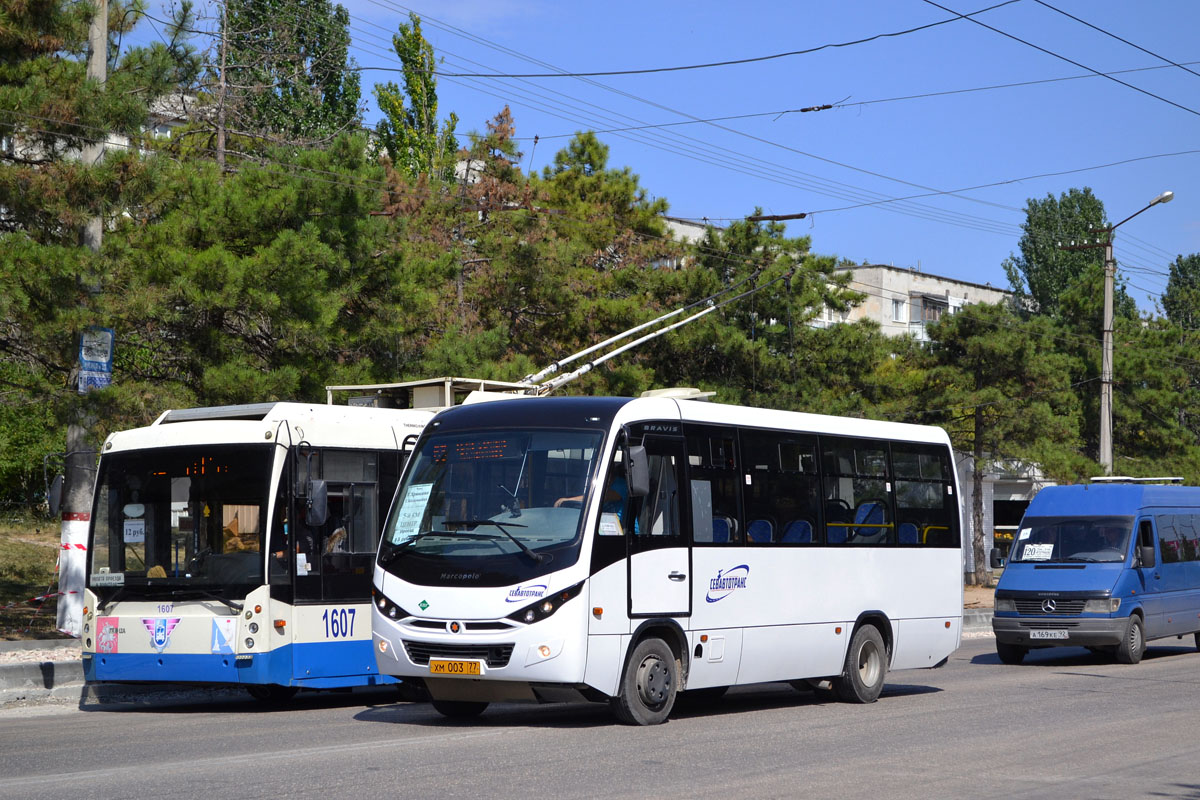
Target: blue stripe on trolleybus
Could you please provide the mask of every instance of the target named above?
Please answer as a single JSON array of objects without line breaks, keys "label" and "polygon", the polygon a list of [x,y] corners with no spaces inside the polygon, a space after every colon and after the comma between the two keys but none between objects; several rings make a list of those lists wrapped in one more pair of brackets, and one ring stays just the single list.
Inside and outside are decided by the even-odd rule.
[{"label": "blue stripe on trolleybus", "polygon": [[[311,643],[291,645],[239,659],[232,654],[88,654],[83,660],[85,680],[91,682],[174,682],[218,685],[241,684],[245,685],[266,684],[305,686],[315,688],[337,688],[394,684],[398,679],[378,673],[370,640],[329,643]],[[297,674],[293,674],[294,662]]]}]

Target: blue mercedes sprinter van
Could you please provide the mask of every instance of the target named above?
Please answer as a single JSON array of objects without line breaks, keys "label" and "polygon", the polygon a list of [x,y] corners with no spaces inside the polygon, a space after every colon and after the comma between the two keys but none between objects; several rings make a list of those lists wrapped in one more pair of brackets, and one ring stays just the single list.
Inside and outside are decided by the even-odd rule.
[{"label": "blue mercedes sprinter van", "polygon": [[[1121,663],[1138,663],[1148,640],[1193,634],[1200,649],[1200,487],[1109,482],[1047,487],[1034,496],[1015,535],[1007,564],[996,588],[993,626],[998,654],[1003,663],[1019,664],[1031,648],[1078,646],[1112,653]],[[998,563],[998,553],[993,550],[993,565]]]}]

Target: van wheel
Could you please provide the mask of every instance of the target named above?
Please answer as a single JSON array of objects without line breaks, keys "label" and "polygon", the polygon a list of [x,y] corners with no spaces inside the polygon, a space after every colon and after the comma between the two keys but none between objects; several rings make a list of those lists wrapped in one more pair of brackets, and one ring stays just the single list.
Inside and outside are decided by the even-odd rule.
[{"label": "van wheel", "polygon": [[1115,655],[1117,662],[1125,664],[1135,664],[1140,661],[1145,649],[1145,643],[1143,627],[1140,617],[1132,614],[1128,620],[1122,642],[1117,646]]},{"label": "van wheel", "polygon": [[1197,650],[1200,650],[1200,631],[1194,634],[1195,645]]},{"label": "van wheel", "polygon": [[435,699],[430,702],[434,709],[444,716],[455,719],[467,719],[479,716],[488,706],[488,702],[458,701],[439,700]]},{"label": "van wheel", "polygon": [[996,647],[997,653],[1000,659],[1004,664],[1015,665],[1021,664],[1029,649],[1022,646],[999,642],[997,642]]},{"label": "van wheel", "polygon": [[853,635],[845,661],[843,673],[832,680],[832,686],[838,697],[845,702],[870,703],[878,699],[883,687],[887,669],[887,652],[882,638],[877,628],[869,624],[864,624],[857,629]]},{"label": "van wheel", "polygon": [[638,643],[629,656],[616,697],[610,698],[610,705],[616,717],[623,723],[633,725],[655,725],[665,721],[673,708],[678,690],[679,664],[673,652],[663,640],[656,638],[647,638]]}]

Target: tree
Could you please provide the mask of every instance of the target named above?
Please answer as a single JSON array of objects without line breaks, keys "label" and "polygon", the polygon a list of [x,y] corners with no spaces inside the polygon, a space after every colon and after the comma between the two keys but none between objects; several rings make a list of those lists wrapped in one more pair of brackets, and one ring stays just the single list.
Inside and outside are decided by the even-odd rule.
[{"label": "tree", "polygon": [[393,47],[401,62],[404,81],[403,91],[394,83],[376,84],[375,92],[379,107],[384,116],[375,127],[380,142],[396,169],[414,180],[423,175],[443,180],[452,179],[458,144],[454,134],[458,119],[454,112],[439,126],[434,54],[431,46],[421,33],[420,17],[410,11],[409,24],[400,23],[398,34],[393,36]]},{"label": "tree", "polygon": [[[1103,236],[1108,225],[1102,202],[1085,186],[1082,190],[1072,188],[1057,198],[1049,194],[1043,200],[1028,199],[1026,206],[1026,221],[1022,224],[1023,234],[1018,245],[1020,253],[1005,260],[1003,267],[1015,294],[1030,301],[1034,310],[1053,316],[1069,314],[1081,323],[1080,315],[1090,318],[1090,308],[1096,305],[1094,288],[1103,282],[1103,248],[1094,246],[1080,249],[1087,242],[1094,243]],[[1119,283],[1115,289],[1114,312],[1119,316],[1136,317],[1136,305]],[[1096,311],[1097,321],[1102,311]]]},{"label": "tree", "polygon": [[1162,309],[1170,322],[1188,331],[1200,331],[1200,252],[1185,256],[1179,255],[1170,266],[1167,285],[1161,299]]},{"label": "tree", "polygon": [[972,454],[974,575],[977,582],[986,580],[988,544],[983,523],[983,479],[991,463],[1007,459],[1020,459],[1051,466],[1057,474],[1087,470],[1086,464],[1074,454],[1078,445],[1078,400],[1070,388],[1068,359],[1054,350],[1054,332],[1049,320],[1038,317],[1024,321],[1003,305],[976,304],[944,317],[928,329],[931,341],[927,356],[927,375],[923,401],[928,411],[924,421],[944,425],[956,449]]},{"label": "tree", "polygon": [[[98,285],[110,265],[105,250],[97,254],[79,244],[84,221],[98,216],[109,227],[152,194],[162,165],[156,158],[142,158],[135,147],[144,141],[149,102],[194,79],[199,65],[181,32],[191,25],[191,4],[181,5],[164,42],[119,51],[117,45],[141,18],[140,3],[112,2],[109,17],[109,68],[105,82],[87,78],[88,28],[95,10],[93,4],[51,0],[8,4],[0,30],[0,135],[12,144],[0,153],[0,352],[6,367],[0,375],[7,421],[22,413],[30,427],[41,427],[53,418],[60,443],[67,419],[98,403],[103,392],[81,397],[73,383],[78,333],[88,325],[105,323],[90,289]],[[82,164],[79,156],[85,145],[111,136],[123,138],[127,146],[112,148],[99,164]],[[53,437],[31,436],[23,440],[40,449]],[[40,470],[43,452],[25,452]]]},{"label": "tree", "polygon": [[359,75],[349,54],[349,15],[345,8],[326,0],[225,0],[217,58],[209,78],[217,114],[233,133],[249,137],[258,151],[266,144],[308,144],[329,143],[336,135],[356,129],[361,120]]}]

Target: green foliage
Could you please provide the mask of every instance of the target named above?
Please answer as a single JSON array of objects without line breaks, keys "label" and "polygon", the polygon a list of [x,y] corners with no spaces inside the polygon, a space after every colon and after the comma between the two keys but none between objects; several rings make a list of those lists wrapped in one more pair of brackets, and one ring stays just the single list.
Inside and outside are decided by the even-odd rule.
[{"label": "green foliage", "polygon": [[403,91],[394,83],[376,84],[375,90],[378,106],[384,117],[377,125],[376,132],[382,147],[398,170],[413,180],[423,175],[447,181],[452,178],[458,144],[454,134],[458,119],[453,112],[439,129],[435,70],[436,64],[432,47],[422,35],[419,16],[410,11],[409,24],[399,23],[397,35],[393,35],[393,47],[401,62],[404,85]]},{"label": "green foliage", "polygon": [[[1104,247],[1079,248],[1082,244],[1104,239],[1107,226],[1103,203],[1086,186],[1082,190],[1072,188],[1057,198],[1050,194],[1041,200],[1031,199],[1027,201],[1023,234],[1019,242],[1020,255],[1013,255],[1002,264],[1013,290],[1019,297],[1028,299],[1038,312],[1052,316],[1065,316],[1076,324],[1097,322],[1101,319],[1103,293],[1095,294],[1096,285],[1102,286]],[[1121,316],[1136,317],[1136,305],[1119,284],[1114,295],[1115,313]],[[1098,296],[1101,300],[1100,308],[1096,310]]]},{"label": "green foliage", "polygon": [[1185,256],[1179,255],[1170,266],[1167,285],[1162,297],[1162,308],[1168,320],[1175,325],[1189,331],[1200,331],[1200,252]]},{"label": "green foliage", "polygon": [[232,99],[228,109],[235,130],[271,142],[310,144],[330,141],[339,134],[356,129],[361,119],[359,74],[350,55],[349,12],[328,0],[226,0],[223,32],[229,49],[225,55],[227,89]]}]

